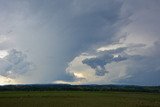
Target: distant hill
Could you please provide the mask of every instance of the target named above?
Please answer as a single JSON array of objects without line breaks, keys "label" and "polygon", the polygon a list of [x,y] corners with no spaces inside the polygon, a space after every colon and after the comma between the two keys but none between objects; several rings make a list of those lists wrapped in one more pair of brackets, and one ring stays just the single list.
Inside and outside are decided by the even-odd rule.
[{"label": "distant hill", "polygon": [[62,84],[29,84],[25,85],[8,85],[0,86],[0,91],[118,91],[135,92],[145,92],[160,93],[160,86],[143,86],[127,85],[95,85],[97,84],[91,85],[78,85]]}]

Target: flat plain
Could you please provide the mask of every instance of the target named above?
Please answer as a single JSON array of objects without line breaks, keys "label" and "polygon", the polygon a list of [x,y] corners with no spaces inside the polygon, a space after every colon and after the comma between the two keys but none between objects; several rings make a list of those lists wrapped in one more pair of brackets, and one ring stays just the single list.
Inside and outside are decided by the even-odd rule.
[{"label": "flat plain", "polygon": [[158,93],[154,93],[136,92],[120,92],[92,91],[93,92],[89,91],[15,91],[11,92],[0,92],[0,107],[160,107],[160,94]]}]

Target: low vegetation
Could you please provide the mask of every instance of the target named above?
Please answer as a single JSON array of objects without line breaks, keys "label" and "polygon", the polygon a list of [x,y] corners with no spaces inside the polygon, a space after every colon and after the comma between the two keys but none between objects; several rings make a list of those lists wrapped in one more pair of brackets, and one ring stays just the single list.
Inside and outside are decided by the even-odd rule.
[{"label": "low vegetation", "polygon": [[92,91],[22,91],[16,92],[18,91],[14,91],[10,92],[0,92],[0,107],[160,107],[160,94],[156,93],[136,92],[120,92]]},{"label": "low vegetation", "polygon": [[30,84],[32,85],[10,85],[0,86],[0,107],[160,107],[160,87],[158,86],[151,87],[149,86],[135,86],[115,85],[71,85],[59,84],[55,85],[51,84],[44,84],[46,85],[40,84],[34,85]]}]

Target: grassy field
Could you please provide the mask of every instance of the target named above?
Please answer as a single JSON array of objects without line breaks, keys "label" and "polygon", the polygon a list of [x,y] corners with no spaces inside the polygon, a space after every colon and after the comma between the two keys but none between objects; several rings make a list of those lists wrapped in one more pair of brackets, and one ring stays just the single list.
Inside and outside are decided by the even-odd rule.
[{"label": "grassy field", "polygon": [[58,91],[59,92],[53,91],[39,92],[35,92],[31,91],[33,92],[0,92],[0,107],[160,107],[160,94],[146,93],[126,92],[90,92],[70,91],[62,91],[64,92]]}]

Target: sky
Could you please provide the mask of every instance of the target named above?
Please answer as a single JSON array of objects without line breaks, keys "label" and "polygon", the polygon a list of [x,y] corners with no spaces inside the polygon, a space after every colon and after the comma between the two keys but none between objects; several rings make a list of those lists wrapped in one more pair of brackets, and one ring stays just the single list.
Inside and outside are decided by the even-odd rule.
[{"label": "sky", "polygon": [[114,84],[137,85],[160,85],[160,28],[160,0],[0,0],[0,85],[11,84],[87,84]]}]

